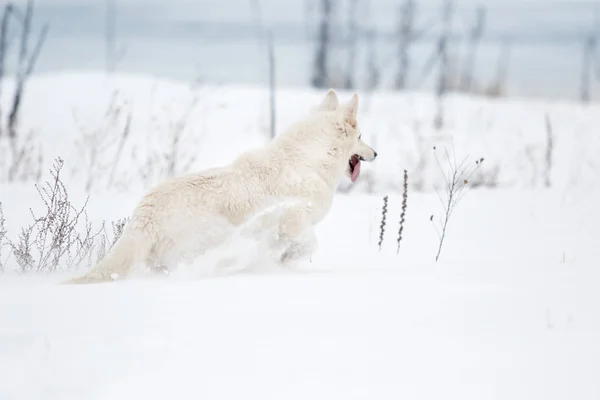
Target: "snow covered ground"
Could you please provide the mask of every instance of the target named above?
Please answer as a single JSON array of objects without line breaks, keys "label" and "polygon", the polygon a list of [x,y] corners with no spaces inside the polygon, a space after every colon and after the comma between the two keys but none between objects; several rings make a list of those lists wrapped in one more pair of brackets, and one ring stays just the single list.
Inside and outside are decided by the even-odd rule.
[{"label": "snow covered ground", "polygon": [[[168,277],[141,278],[112,284],[76,287],[56,285],[65,275],[33,276],[4,275],[0,280],[0,399],[127,399],[134,398],[287,399],[440,399],[596,399],[600,394],[600,306],[598,256],[597,211],[577,205],[564,206],[553,191],[499,191],[471,191],[457,209],[439,264],[432,263],[437,242],[427,216],[438,207],[435,195],[412,195],[400,254],[396,257],[396,216],[399,212],[399,197],[390,198],[388,228],[382,252],[377,249],[379,197],[340,194],[331,214],[319,228],[320,249],[312,261],[293,271],[272,271],[261,274],[241,273],[221,276],[199,273],[211,267],[201,261]],[[129,204],[114,196],[97,195],[90,204],[94,219],[117,217]],[[27,197],[11,195],[5,211],[18,213]]]},{"label": "snow covered ground", "polygon": [[[75,287],[56,285],[65,275],[31,276],[4,275],[0,279],[0,399],[128,399],[132,398],[289,399],[569,399],[597,399],[600,394],[600,306],[597,234],[598,215],[580,207],[562,207],[553,192],[473,191],[458,208],[439,264],[433,263],[436,238],[427,216],[437,205],[435,196],[415,194],[410,200],[402,248],[396,257],[395,223],[389,222],[382,252],[377,250],[378,197],[341,194],[327,220],[319,228],[320,249],[313,259],[294,270],[212,276],[199,272],[211,266],[201,261],[168,277],[139,278],[112,284]],[[118,198],[96,196],[91,206],[99,214],[117,214]],[[398,215],[399,198],[392,198],[389,216]],[[16,200],[7,210],[17,210],[21,206]]]},{"label": "snow covered ground", "polygon": [[[425,94],[393,95],[378,92],[361,103],[363,134],[381,154],[376,162],[364,167],[363,183],[336,197],[332,212],[316,230],[320,246],[312,260],[288,271],[268,269],[260,273],[213,274],[214,252],[168,276],[150,276],[102,285],[68,286],[56,284],[75,272],[18,275],[10,271],[0,275],[0,399],[162,399],[166,398],[251,399],[596,399],[600,397],[600,283],[597,170],[599,106],[580,107],[569,103],[507,102],[455,97],[448,99],[448,126],[439,133],[429,126],[435,109],[433,100]],[[188,117],[177,153],[175,172],[226,162],[239,152],[266,141],[267,97],[262,88],[202,87],[196,91],[174,83],[127,77],[106,82],[102,76],[68,74],[33,78],[25,100],[22,124],[41,140],[44,171],[56,155],[65,159],[65,180],[72,202],[78,207],[89,192],[88,214],[93,225],[127,216],[146,187],[165,176],[173,121],[179,121],[194,94],[202,94]],[[433,262],[439,240],[428,218],[441,214],[440,201],[431,186],[440,181],[429,148],[449,143],[452,136],[457,154],[469,154],[498,169],[496,187],[481,187],[468,192],[453,214],[439,263]],[[21,227],[30,222],[29,206],[36,210],[42,206],[32,182],[7,183],[3,170],[0,193],[9,238],[16,240]],[[112,181],[109,176],[125,121],[119,117],[114,127],[102,128],[111,91],[116,88],[133,110],[130,130]],[[278,96],[278,124],[282,128],[318,102],[320,92],[282,92]],[[401,171],[407,168],[411,182],[401,250],[396,255],[396,238],[401,200]],[[547,142],[544,115],[548,114],[553,124],[551,188],[544,188]],[[390,195],[383,249],[377,247],[383,194]],[[246,242],[230,248],[243,264],[256,253]],[[85,133],[97,131],[106,142],[79,142]],[[99,161],[90,162],[91,146],[107,146]],[[417,189],[420,170],[423,190]]]}]

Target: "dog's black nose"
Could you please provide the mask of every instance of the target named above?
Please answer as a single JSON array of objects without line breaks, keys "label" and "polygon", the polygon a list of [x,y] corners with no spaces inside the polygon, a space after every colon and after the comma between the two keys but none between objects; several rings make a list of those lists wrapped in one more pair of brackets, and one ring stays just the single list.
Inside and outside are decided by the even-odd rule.
[{"label": "dog's black nose", "polygon": [[378,154],[375,150],[374,153],[374,160],[377,156]]}]

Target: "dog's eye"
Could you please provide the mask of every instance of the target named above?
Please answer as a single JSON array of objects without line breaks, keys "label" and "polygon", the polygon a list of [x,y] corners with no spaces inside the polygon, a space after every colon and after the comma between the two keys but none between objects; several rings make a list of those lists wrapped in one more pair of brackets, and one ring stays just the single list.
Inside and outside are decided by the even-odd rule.
[{"label": "dog's eye", "polygon": [[361,140],[362,134],[359,134],[358,139],[359,140]]}]

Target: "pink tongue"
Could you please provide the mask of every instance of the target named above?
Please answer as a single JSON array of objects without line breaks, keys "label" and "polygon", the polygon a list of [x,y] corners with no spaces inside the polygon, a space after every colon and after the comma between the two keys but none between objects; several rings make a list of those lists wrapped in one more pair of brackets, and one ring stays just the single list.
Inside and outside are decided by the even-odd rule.
[{"label": "pink tongue", "polygon": [[354,182],[355,182],[358,177],[360,173],[360,161],[357,161],[357,162],[354,167],[351,176],[351,181]]}]

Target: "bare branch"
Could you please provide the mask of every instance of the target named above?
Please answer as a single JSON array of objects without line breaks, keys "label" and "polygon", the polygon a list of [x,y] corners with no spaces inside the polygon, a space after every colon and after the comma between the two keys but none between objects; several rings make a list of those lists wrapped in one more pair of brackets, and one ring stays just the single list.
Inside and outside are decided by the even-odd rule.
[{"label": "bare branch", "polygon": [[[49,28],[47,24],[43,26],[42,30],[39,35],[36,42],[32,53],[30,55],[28,50],[29,38],[31,31],[31,23],[33,15],[33,0],[28,0],[25,12],[21,19],[21,34],[18,58],[17,82],[10,111],[8,117],[7,127],[9,136],[14,139],[18,133],[16,128],[18,116],[24,93],[25,85],[27,80],[33,71],[34,67],[46,38]],[[16,12],[13,9],[13,14]]]},{"label": "bare branch", "polygon": [[[13,11],[13,6],[9,3],[5,5],[0,24],[0,99],[2,94],[2,82],[4,77],[5,71],[5,63],[7,58],[8,50],[8,31],[10,16]],[[1,121],[2,121],[2,110],[0,104],[0,136],[2,136],[3,128]]]}]

